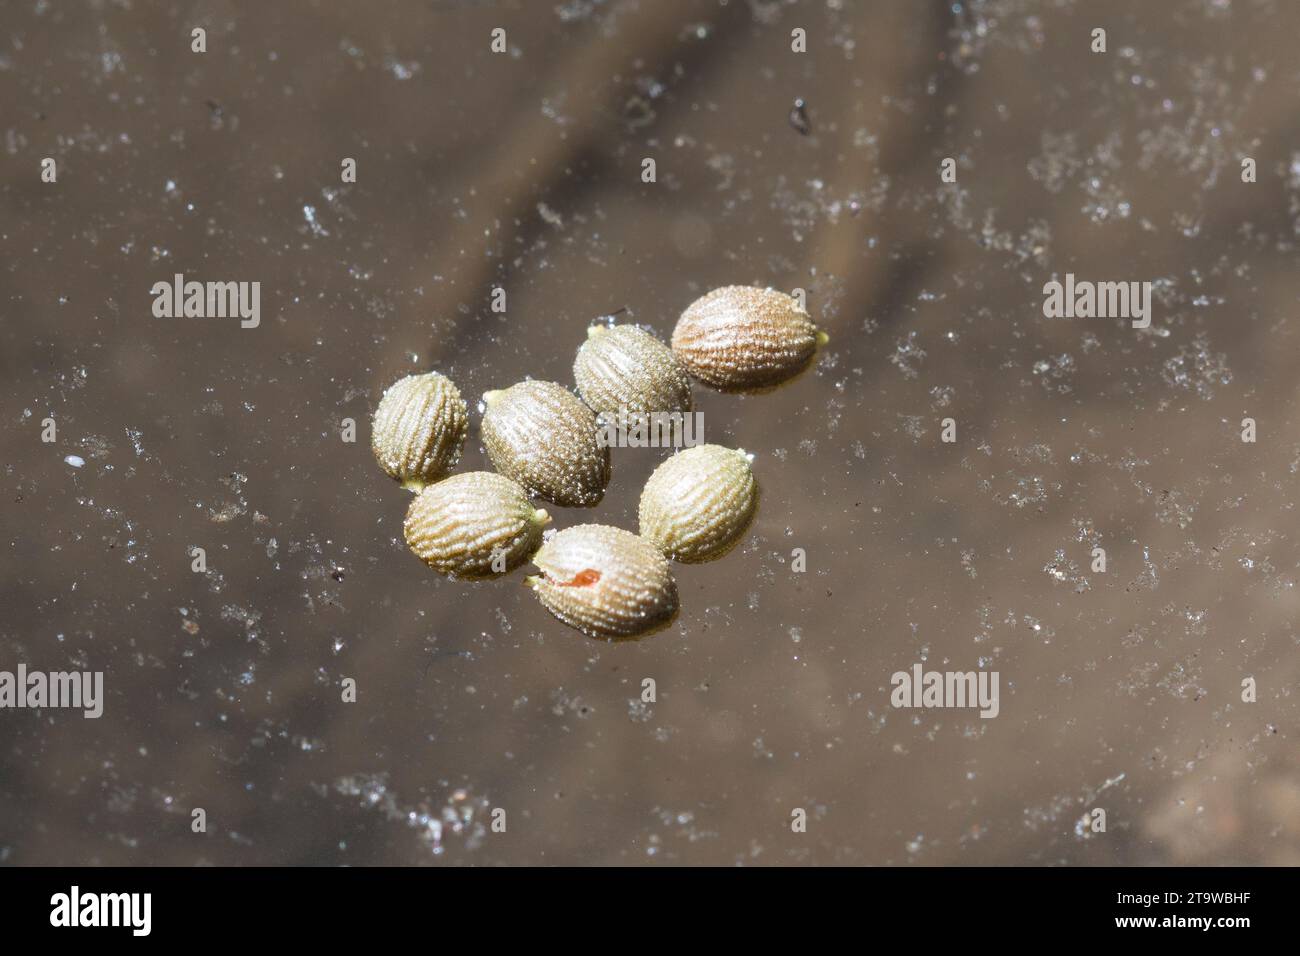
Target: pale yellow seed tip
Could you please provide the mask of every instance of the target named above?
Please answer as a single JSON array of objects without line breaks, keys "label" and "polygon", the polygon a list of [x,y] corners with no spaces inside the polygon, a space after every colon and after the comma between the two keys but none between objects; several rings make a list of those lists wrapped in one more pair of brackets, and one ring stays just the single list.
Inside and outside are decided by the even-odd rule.
[{"label": "pale yellow seed tip", "polygon": [[823,346],[827,344],[829,340],[829,337],[827,333],[821,330],[817,330],[815,337],[818,345]]},{"label": "pale yellow seed tip", "polygon": [[502,394],[501,390],[491,390],[483,394],[483,404],[490,407]]},{"label": "pale yellow seed tip", "polygon": [[541,525],[546,525],[551,521],[551,517],[545,509],[538,509],[534,512],[533,519],[534,523]]},{"label": "pale yellow seed tip", "polygon": [[587,333],[587,337],[592,338],[604,334],[608,331],[607,327],[599,324],[589,326]]}]

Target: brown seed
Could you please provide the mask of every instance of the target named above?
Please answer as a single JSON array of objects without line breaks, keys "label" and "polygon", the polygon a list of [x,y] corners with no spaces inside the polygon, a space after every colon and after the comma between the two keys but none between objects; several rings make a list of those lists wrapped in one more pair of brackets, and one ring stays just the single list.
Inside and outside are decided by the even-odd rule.
[{"label": "brown seed", "polygon": [[431,567],[440,572],[470,578],[502,574],[521,564],[541,543],[543,528],[550,519],[546,512],[533,507],[524,489],[514,481],[492,472],[470,472],[453,476],[423,489],[410,503],[404,525],[404,536],[410,549]]},{"label": "brown seed", "polygon": [[372,424],[372,450],[378,462],[389,475],[414,491],[445,476],[458,463],[468,424],[466,404],[451,381],[439,373],[432,372],[402,378],[386,390],[375,412]]},{"label": "brown seed", "polygon": [[544,573],[526,579],[546,608],[564,622],[589,634],[600,636],[630,636],[642,633],[668,621],[678,609],[678,594],[668,561],[651,543],[629,531],[605,525],[588,524],[563,529],[542,545],[532,560]]},{"label": "brown seed", "polygon": [[818,345],[826,340],[793,297],[772,289],[732,286],[713,290],[690,305],[681,316],[672,335],[672,349],[691,376],[720,389],[736,391],[760,389],[776,385],[796,375],[810,363]]},{"label": "brown seed", "polygon": [[686,563],[702,562],[722,556],[735,545],[751,522],[757,506],[757,489],[748,457],[744,452],[717,445],[703,445],[683,450],[664,461],[648,479],[639,503],[640,533],[671,558]]},{"label": "brown seed", "polygon": [[530,493],[562,506],[592,506],[600,502],[610,477],[609,450],[600,443],[594,413],[571,392],[556,383],[530,380],[484,395],[485,410],[482,422],[482,438],[489,457],[498,472],[521,483]]},{"label": "brown seed", "polygon": [[690,382],[670,349],[644,330],[631,325],[593,325],[588,330],[588,338],[579,349],[574,365],[575,380],[583,400],[598,414],[617,415],[622,407],[629,412],[688,412],[691,408]]}]

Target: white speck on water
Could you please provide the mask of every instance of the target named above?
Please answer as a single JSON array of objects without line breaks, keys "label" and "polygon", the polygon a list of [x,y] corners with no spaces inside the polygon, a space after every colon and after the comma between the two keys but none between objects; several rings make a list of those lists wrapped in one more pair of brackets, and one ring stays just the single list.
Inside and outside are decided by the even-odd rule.
[{"label": "white speck on water", "polygon": [[86,464],[83,458],[79,456],[69,454],[64,459],[65,463],[74,468],[81,468]]},{"label": "white speck on water", "polygon": [[314,206],[308,204],[303,206],[303,211],[304,217],[314,235],[319,236],[328,236],[329,232],[322,227],[318,222],[316,218],[316,210]]},{"label": "white speck on water", "polygon": [[386,68],[397,80],[402,81],[410,80],[421,71],[421,66],[418,62],[410,61],[405,63],[389,58],[385,64]]}]

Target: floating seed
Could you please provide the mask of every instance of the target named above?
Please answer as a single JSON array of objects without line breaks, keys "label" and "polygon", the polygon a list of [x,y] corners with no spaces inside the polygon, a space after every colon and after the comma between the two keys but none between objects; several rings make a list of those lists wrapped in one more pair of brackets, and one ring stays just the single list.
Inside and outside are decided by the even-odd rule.
[{"label": "floating seed", "polygon": [[742,536],[756,512],[757,489],[748,457],[744,452],[710,444],[686,449],[670,457],[655,470],[646,483],[639,504],[640,533],[672,559],[687,563],[707,561],[724,555]]},{"label": "floating seed", "polygon": [[484,395],[485,411],[482,422],[482,437],[489,457],[498,472],[521,483],[530,493],[562,506],[592,506],[600,502],[610,477],[609,450],[599,442],[596,415],[571,392],[556,383],[530,380]]},{"label": "floating seed", "polygon": [[707,384],[726,390],[754,390],[776,385],[796,375],[809,364],[818,346],[826,340],[793,297],[772,289],[732,286],[713,290],[690,305],[681,316],[672,335],[672,349],[688,372]]},{"label": "floating seed", "polygon": [[668,562],[652,544],[629,531],[605,525],[590,524],[571,527],[558,532],[540,548],[532,560],[544,573],[526,579],[546,608],[560,620],[589,634],[601,636],[635,636],[671,619],[678,606],[677,588]]},{"label": "floating seed", "polygon": [[444,477],[458,463],[468,424],[466,404],[451,381],[439,373],[432,372],[402,378],[386,390],[375,412],[372,424],[372,449],[377,461],[389,475],[414,492]]},{"label": "floating seed", "polygon": [[593,411],[608,416],[618,415],[621,406],[634,413],[663,412],[688,412],[691,408],[691,396],[689,380],[671,350],[650,334],[632,325],[593,325],[588,330],[588,339],[579,349],[574,365],[574,375],[581,397]]},{"label": "floating seed", "polygon": [[514,481],[492,472],[471,472],[456,475],[426,487],[411,501],[404,524],[404,536],[410,549],[431,567],[443,573],[472,578],[502,574],[520,565],[541,543],[543,528],[550,519],[546,512],[533,507],[524,489]]}]

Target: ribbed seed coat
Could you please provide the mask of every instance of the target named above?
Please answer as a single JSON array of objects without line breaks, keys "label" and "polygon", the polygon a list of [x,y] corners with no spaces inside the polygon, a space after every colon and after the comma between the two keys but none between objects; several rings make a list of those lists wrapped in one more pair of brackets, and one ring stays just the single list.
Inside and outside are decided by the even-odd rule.
[{"label": "ribbed seed coat", "polygon": [[600,502],[610,476],[609,451],[599,441],[595,415],[573,392],[553,382],[526,381],[499,392],[489,392],[483,397],[486,408],[482,422],[482,440],[495,469],[523,485],[532,494],[563,506],[592,506]]},{"label": "ribbed seed coat", "polygon": [[743,452],[716,445],[702,445],[686,449],[670,457],[655,470],[646,483],[639,503],[639,522],[641,534],[671,558],[686,563],[707,561],[725,554],[745,532],[756,510],[757,489],[748,458]]},{"label": "ribbed seed coat", "polygon": [[579,349],[574,365],[574,375],[581,397],[593,411],[611,416],[617,414],[623,406],[630,412],[688,412],[691,408],[690,382],[671,349],[642,329],[629,325],[593,325],[588,330],[588,338]]},{"label": "ribbed seed coat", "polygon": [[384,471],[408,488],[416,490],[445,476],[458,464],[468,424],[466,404],[454,384],[442,374],[432,372],[402,378],[385,391],[375,412],[372,423],[372,451]]},{"label": "ribbed seed coat", "polygon": [[[528,558],[541,543],[544,525],[550,520],[545,511],[534,508],[522,487],[514,481],[492,472],[470,472],[453,476],[425,488],[411,501],[404,524],[404,535],[409,548],[431,567],[440,572],[465,577],[486,577],[511,570]],[[495,558],[500,571],[492,567]]]},{"label": "ribbed seed coat", "polygon": [[724,390],[749,390],[776,385],[796,375],[808,365],[822,337],[795,298],[773,289],[733,286],[713,290],[690,305],[681,316],[672,335],[672,349],[687,371],[699,380]]},{"label": "ribbed seed coat", "polygon": [[532,560],[544,574],[526,579],[546,608],[564,622],[591,635],[624,637],[639,634],[667,621],[678,609],[678,594],[668,561],[650,542],[628,531],[605,525],[590,524],[571,527],[558,532],[540,548]]}]

